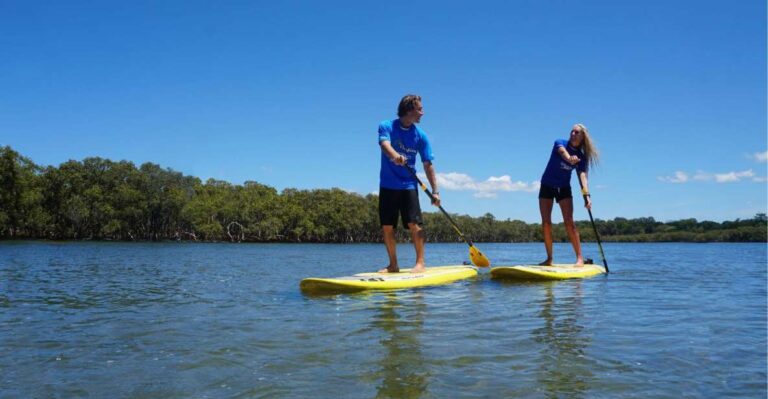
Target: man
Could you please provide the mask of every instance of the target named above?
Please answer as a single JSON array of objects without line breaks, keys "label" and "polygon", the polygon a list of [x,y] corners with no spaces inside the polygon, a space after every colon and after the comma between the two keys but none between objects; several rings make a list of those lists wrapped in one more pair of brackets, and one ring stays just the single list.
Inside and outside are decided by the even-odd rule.
[{"label": "man", "polygon": [[399,216],[403,224],[410,232],[416,253],[416,263],[412,269],[413,273],[425,272],[424,249],[426,237],[422,227],[422,216],[419,201],[417,183],[407,168],[415,169],[416,155],[418,153],[435,197],[434,206],[440,205],[439,195],[435,173],[432,163],[434,158],[429,141],[425,133],[416,125],[424,114],[420,95],[406,95],[401,100],[398,109],[398,119],[384,121],[378,126],[378,139],[381,150],[381,159],[379,205],[379,214],[385,244],[389,258],[389,265],[378,272],[399,272],[396,250],[395,230]]}]

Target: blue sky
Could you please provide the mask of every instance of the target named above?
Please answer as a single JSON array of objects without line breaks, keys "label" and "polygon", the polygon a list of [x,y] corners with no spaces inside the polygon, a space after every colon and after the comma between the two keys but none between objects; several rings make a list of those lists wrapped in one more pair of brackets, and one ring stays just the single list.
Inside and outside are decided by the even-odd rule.
[{"label": "blue sky", "polygon": [[[356,1],[204,2],[200,1],[126,2],[49,2],[0,0],[0,145],[9,145],[42,166],[93,156],[141,163],[149,161],[191,175],[240,183],[250,179],[278,188],[339,188],[364,194],[378,190],[379,158],[375,129],[381,120],[394,118],[398,101],[407,92],[423,96],[425,112],[421,125],[432,141],[444,206],[450,212],[539,221],[536,188],[554,140],[566,137],[573,123],[585,123],[602,153],[601,166],[590,175],[596,218],[652,216],[662,221],[690,218],[719,221],[750,217],[766,210],[766,1],[634,1],[364,2]],[[588,218],[580,207],[576,219]]]}]

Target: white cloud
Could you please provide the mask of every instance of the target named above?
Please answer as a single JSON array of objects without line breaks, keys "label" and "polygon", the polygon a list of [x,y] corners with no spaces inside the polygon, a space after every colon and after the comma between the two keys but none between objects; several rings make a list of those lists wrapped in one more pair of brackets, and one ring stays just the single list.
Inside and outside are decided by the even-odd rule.
[{"label": "white cloud", "polygon": [[453,173],[438,173],[437,176],[439,185],[444,188],[448,190],[470,190],[476,187],[476,184],[473,179],[469,176],[465,174]]},{"label": "white cloud", "polygon": [[689,178],[688,174],[682,171],[676,171],[674,175],[675,176],[664,176],[658,177],[658,181],[659,180],[663,182],[674,183],[683,183],[688,182]]},{"label": "white cloud", "polygon": [[761,152],[755,153],[749,158],[751,158],[758,162],[763,163],[764,163],[768,162],[768,151],[764,151],[766,152]]},{"label": "white cloud", "polygon": [[762,183],[768,182],[768,177],[762,176],[757,176],[753,178],[754,183],[755,182]]},{"label": "white cloud", "polygon": [[[744,179],[753,178],[754,181],[759,181],[760,177],[756,177],[753,169],[741,171],[734,171],[722,173],[710,173],[699,170],[692,177],[693,180],[698,181],[714,181],[718,183],[725,183],[738,182]],[[692,178],[685,172],[681,171],[677,171],[674,176],[666,176],[657,178],[661,181],[671,183],[683,183],[687,182]]]},{"label": "white cloud", "polygon": [[754,173],[751,169],[747,170],[738,172],[731,172],[725,173],[715,174],[715,181],[719,183],[738,182],[743,178],[747,178],[754,177]]},{"label": "white cloud", "polygon": [[536,181],[529,183],[521,181],[513,181],[509,175],[505,175],[497,177],[493,175],[484,181],[475,181],[471,176],[460,173],[453,172],[449,173],[437,173],[438,184],[441,189],[457,191],[475,191],[474,197],[479,198],[496,198],[499,192],[513,192],[517,191],[530,192],[537,192],[540,186],[540,182]]}]

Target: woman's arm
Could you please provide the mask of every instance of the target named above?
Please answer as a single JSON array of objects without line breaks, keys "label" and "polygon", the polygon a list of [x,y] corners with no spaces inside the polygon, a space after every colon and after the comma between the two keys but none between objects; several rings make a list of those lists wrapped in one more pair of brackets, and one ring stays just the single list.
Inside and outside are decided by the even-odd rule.
[{"label": "woman's arm", "polygon": [[589,190],[588,183],[588,179],[587,172],[581,172],[577,174],[582,188],[582,194],[585,198],[585,206],[587,209],[591,209],[591,196]]},{"label": "woman's arm", "polygon": [[580,159],[575,155],[571,155],[569,154],[564,146],[560,146],[558,149],[558,153],[561,157],[561,158],[567,162],[572,165],[577,165],[580,161]]}]

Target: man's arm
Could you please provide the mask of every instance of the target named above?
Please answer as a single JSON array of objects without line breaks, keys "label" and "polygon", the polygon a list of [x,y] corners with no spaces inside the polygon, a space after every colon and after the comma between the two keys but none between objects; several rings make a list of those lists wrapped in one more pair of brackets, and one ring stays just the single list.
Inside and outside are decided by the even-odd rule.
[{"label": "man's arm", "polygon": [[440,205],[440,200],[435,170],[433,166],[431,161],[427,161],[422,163],[428,180],[432,188],[432,193],[434,198],[433,205],[438,206]]},{"label": "man's arm", "polygon": [[402,155],[397,152],[391,145],[390,141],[385,140],[380,142],[380,146],[382,150],[388,158],[398,165],[404,165],[406,162],[406,158]]}]

